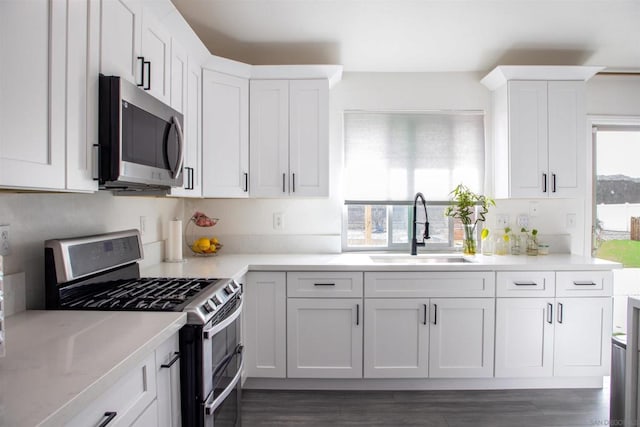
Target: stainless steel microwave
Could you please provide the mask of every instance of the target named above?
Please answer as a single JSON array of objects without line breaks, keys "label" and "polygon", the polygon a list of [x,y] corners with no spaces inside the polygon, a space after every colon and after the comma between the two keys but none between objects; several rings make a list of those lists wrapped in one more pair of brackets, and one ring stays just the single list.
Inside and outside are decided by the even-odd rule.
[{"label": "stainless steel microwave", "polygon": [[164,193],[171,187],[181,187],[183,183],[183,164],[184,142],[182,129],[183,125],[183,115],[134,85],[119,77],[99,75],[99,135],[98,156],[99,182],[100,188],[121,191]]}]

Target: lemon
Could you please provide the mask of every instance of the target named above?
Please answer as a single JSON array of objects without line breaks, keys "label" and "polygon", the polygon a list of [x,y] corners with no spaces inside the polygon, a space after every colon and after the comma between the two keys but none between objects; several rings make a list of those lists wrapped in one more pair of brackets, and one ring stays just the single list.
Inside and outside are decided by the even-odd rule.
[{"label": "lemon", "polygon": [[202,253],[202,251],[195,242],[191,247],[192,251],[196,253]]},{"label": "lemon", "polygon": [[482,230],[481,235],[481,239],[484,240],[488,237],[489,233],[489,229],[486,228]]},{"label": "lemon", "polygon": [[197,246],[201,251],[205,251],[209,249],[211,245],[210,240],[207,238],[199,238],[194,244],[194,246]]},{"label": "lemon", "polygon": [[215,237],[213,237],[209,240],[211,241],[211,245],[215,245],[219,244],[219,240]]}]

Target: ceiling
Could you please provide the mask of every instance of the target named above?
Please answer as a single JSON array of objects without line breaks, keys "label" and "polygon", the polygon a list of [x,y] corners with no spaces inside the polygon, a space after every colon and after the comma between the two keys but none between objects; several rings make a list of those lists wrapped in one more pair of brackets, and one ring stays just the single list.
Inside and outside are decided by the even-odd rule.
[{"label": "ceiling", "polygon": [[294,0],[171,0],[213,54],[251,64],[342,64],[345,71],[419,72],[487,71],[498,65],[601,65],[615,71],[640,71],[640,0]]}]

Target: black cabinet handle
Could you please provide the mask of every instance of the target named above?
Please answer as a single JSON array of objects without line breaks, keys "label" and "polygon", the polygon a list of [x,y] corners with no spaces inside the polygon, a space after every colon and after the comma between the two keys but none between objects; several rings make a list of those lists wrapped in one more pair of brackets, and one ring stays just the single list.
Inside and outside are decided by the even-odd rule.
[{"label": "black cabinet handle", "polygon": [[546,193],[547,191],[547,174],[545,173],[543,173],[543,193]]},{"label": "black cabinet handle", "polygon": [[434,304],[434,325],[438,324],[437,323],[437,304]]},{"label": "black cabinet handle", "polygon": [[175,351],[174,356],[167,364],[163,364],[162,363],[161,368],[169,368],[175,364],[180,358],[180,353]]},{"label": "black cabinet handle", "polygon": [[295,192],[295,173],[292,173],[292,192]]},{"label": "black cabinet handle", "polygon": [[188,190],[193,190],[194,188],[194,169],[190,167],[185,167],[187,182],[185,189]]},{"label": "black cabinet handle", "polygon": [[558,320],[558,323],[563,323],[563,305],[562,303],[558,303],[558,312],[557,316]]},{"label": "black cabinet handle", "polygon": [[108,425],[117,415],[117,412],[113,411],[109,412],[105,412],[104,415],[106,418],[103,422],[98,425],[98,427],[104,427]]},{"label": "black cabinet handle", "polygon": [[244,192],[248,192],[248,174],[246,171],[244,174]]},{"label": "black cabinet handle", "polygon": [[555,193],[556,191],[556,173],[552,174],[552,192]]},{"label": "black cabinet handle", "polygon": [[285,185],[286,183],[286,173],[283,173],[282,176],[282,192],[285,193],[286,191]]},{"label": "black cabinet handle", "polygon": [[335,286],[335,283],[314,283],[314,286]]},{"label": "black cabinet handle", "polygon": [[138,88],[139,87],[143,87],[144,85],[144,68],[145,64],[144,57],[142,56],[138,56],[137,58],[140,62],[140,83],[137,83]]},{"label": "black cabinet handle", "polygon": [[553,304],[549,303],[547,303],[547,323],[552,324],[553,322]]},{"label": "black cabinet handle", "polygon": [[514,285],[517,286],[537,286],[537,283],[533,282],[514,282]]},{"label": "black cabinet handle", "polygon": [[147,66],[147,86],[144,87],[144,90],[151,90],[151,62],[149,61],[144,61],[143,64]]},{"label": "black cabinet handle", "polygon": [[424,311],[423,324],[423,325],[427,325],[427,304],[423,304]]},{"label": "black cabinet handle", "polygon": [[360,320],[360,313],[359,304],[356,304],[356,324],[358,327]]}]

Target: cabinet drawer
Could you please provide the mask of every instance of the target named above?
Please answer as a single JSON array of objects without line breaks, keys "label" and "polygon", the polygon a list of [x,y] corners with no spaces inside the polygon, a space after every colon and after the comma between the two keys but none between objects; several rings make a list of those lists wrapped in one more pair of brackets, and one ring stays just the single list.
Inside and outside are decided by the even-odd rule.
[{"label": "cabinet drawer", "polygon": [[497,297],[554,297],[555,293],[555,273],[546,271],[515,271],[511,272],[497,272]]},{"label": "cabinet drawer", "polygon": [[156,374],[155,355],[153,351],[147,358],[123,376],[117,382],[70,421],[66,426],[76,426],[80,427],[93,426],[105,421],[111,413],[115,413],[112,423],[115,426],[130,426],[156,398]]},{"label": "cabinet drawer", "polygon": [[365,297],[398,298],[429,297],[495,297],[495,274],[490,272],[371,272],[365,274]]},{"label": "cabinet drawer", "polygon": [[560,272],[556,273],[556,296],[561,297],[586,296],[611,296],[613,292],[613,273],[610,271],[574,271],[570,272]]},{"label": "cabinet drawer", "polygon": [[287,275],[287,297],[318,297],[345,298],[362,297],[363,291],[363,272],[289,272]]}]

